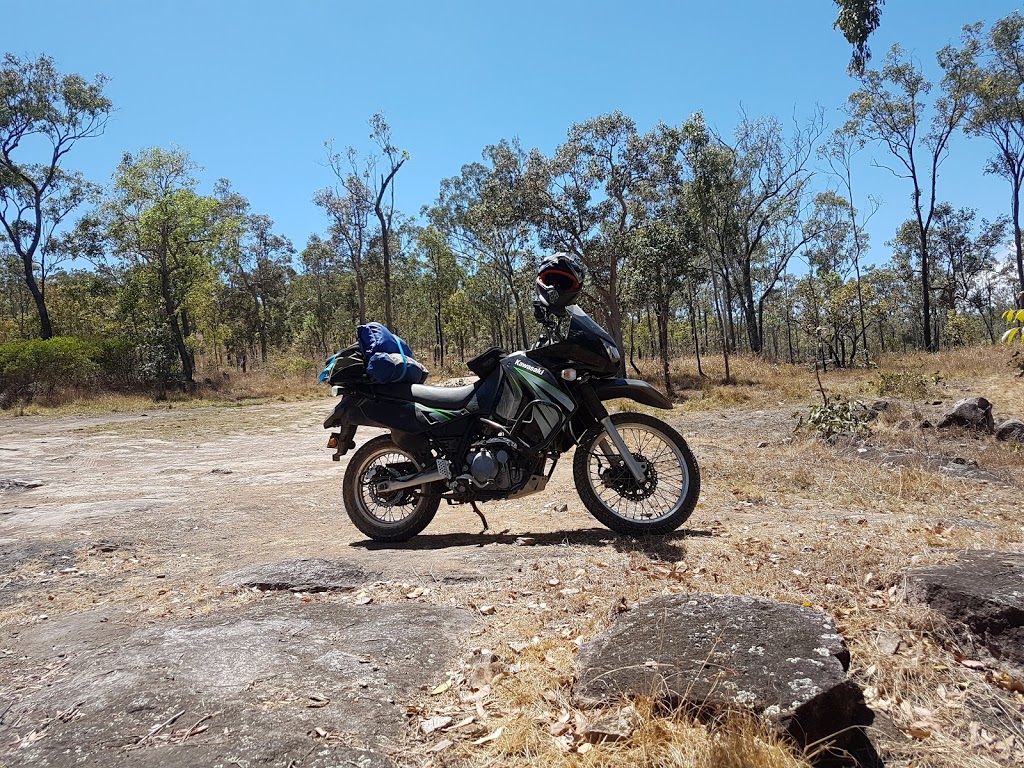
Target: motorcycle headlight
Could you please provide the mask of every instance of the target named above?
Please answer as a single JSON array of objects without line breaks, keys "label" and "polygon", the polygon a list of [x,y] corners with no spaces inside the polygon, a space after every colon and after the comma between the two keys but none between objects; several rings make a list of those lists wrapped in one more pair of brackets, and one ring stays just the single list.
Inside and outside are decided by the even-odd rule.
[{"label": "motorcycle headlight", "polygon": [[616,364],[620,362],[620,354],[615,344],[602,340],[606,354],[610,361]]}]

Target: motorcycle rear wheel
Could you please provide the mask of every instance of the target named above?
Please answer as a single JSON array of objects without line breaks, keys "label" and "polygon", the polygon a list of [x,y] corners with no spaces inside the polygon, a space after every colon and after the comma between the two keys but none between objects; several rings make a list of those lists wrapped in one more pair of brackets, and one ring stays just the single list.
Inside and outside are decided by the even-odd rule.
[{"label": "motorcycle rear wheel", "polygon": [[424,471],[421,461],[396,446],[389,435],[381,435],[370,440],[355,451],[346,469],[343,482],[343,500],[346,511],[353,524],[364,534],[377,541],[394,542],[405,541],[423,531],[435,516],[440,503],[440,495],[430,495],[430,485],[426,484],[384,495],[378,494],[368,476],[372,471],[396,477]]},{"label": "motorcycle rear wheel", "polygon": [[698,500],[700,488],[700,473],[695,459],[683,436],[663,421],[645,414],[627,412],[612,415],[612,421],[634,458],[647,466],[645,481],[637,482],[613,447],[601,424],[593,425],[580,439],[573,461],[574,479],[579,496],[590,513],[605,526],[619,533],[630,535],[667,534],[677,529],[690,517]]}]

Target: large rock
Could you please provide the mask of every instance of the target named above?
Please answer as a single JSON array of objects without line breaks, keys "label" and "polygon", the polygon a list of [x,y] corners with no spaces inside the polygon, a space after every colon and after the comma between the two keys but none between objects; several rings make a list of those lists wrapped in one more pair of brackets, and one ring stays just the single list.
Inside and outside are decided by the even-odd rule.
[{"label": "large rock", "polygon": [[909,598],[928,605],[967,630],[968,639],[1002,663],[1024,668],[1024,554],[977,550],[962,553],[957,564],[913,569],[907,571]]},{"label": "large rock", "polygon": [[947,428],[955,426],[994,432],[994,420],[992,414],[992,404],[986,399],[982,397],[973,397],[961,400],[954,404],[953,408],[943,414],[937,426],[939,428]]},{"label": "large rock", "polygon": [[331,560],[316,558],[304,558],[254,566],[225,574],[221,580],[221,584],[229,586],[252,587],[267,590],[287,590],[311,592],[328,591],[350,591],[380,578],[380,572],[367,572],[356,564],[342,560]]},{"label": "large rock", "polygon": [[[16,646],[41,669],[60,669],[48,675],[46,684],[24,689],[0,720],[0,766],[9,758],[19,765],[58,768],[75,765],[188,767],[200,765],[323,766],[349,765],[378,768],[392,764],[381,752],[397,747],[406,729],[406,703],[422,688],[443,679],[451,650],[461,647],[477,619],[469,610],[415,603],[363,605],[272,601],[274,605],[261,605],[232,613],[132,630],[100,612],[77,614],[20,630]],[[45,736],[20,748],[18,741],[34,731]],[[17,740],[2,722],[17,723]]]},{"label": "large rock", "polygon": [[605,706],[625,697],[655,695],[674,705],[719,709],[743,707],[773,719],[802,746],[845,730],[870,724],[872,718],[858,686],[846,677],[850,658],[844,639],[838,634],[831,618],[820,611],[754,597],[695,594],[658,597],[619,617],[611,629],[581,648],[573,697],[580,706]]},{"label": "large rock", "polygon": [[1024,443],[1024,421],[1017,419],[1010,419],[1000,423],[996,429],[995,436],[999,440]]}]

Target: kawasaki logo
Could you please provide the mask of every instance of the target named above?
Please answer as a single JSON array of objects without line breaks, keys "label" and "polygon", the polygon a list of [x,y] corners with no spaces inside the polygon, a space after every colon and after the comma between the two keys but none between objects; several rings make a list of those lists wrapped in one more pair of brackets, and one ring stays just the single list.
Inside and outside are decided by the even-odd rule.
[{"label": "kawasaki logo", "polygon": [[545,369],[525,363],[522,361],[517,359],[514,363],[515,366],[538,375],[543,375],[547,372]]}]

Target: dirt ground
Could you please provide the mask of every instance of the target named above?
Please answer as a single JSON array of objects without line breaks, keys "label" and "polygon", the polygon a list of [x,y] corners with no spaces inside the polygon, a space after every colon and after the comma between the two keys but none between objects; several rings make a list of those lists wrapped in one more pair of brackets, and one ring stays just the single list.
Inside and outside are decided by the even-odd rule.
[{"label": "dirt ground", "polygon": [[[331,462],[322,423],[332,399],[241,407],[153,408],[143,413],[82,417],[6,417],[0,420],[0,765],[52,764],[33,758],[45,744],[53,713],[33,712],[32,698],[113,641],[101,632],[78,632],[72,650],[56,653],[51,627],[88,615],[144,638],[155,629],[195,622],[203,626],[244,609],[287,610],[293,605],[434,605],[473,618],[427,661],[429,686],[445,680],[472,648],[514,649],[539,639],[547,645],[548,686],[571,677],[572,654],[579,642],[607,626],[617,606],[667,592],[703,591],[756,594],[819,607],[835,615],[853,651],[852,673],[879,714],[878,740],[887,765],[1010,765],[1024,757],[1021,696],[992,686],[977,669],[957,665],[943,629],[928,630],[919,610],[900,605],[899,572],[906,566],[950,561],[960,549],[986,548],[1022,551],[1024,538],[1023,480],[988,438],[930,435],[920,443],[901,442],[903,411],[889,417],[877,448],[794,439],[791,402],[717,410],[677,409],[666,417],[689,441],[703,472],[703,495],[691,519],[678,534],[647,542],[616,536],[590,518],[572,487],[571,457],[565,457],[545,491],[518,501],[487,503],[488,532],[468,507],[443,507],[425,532],[406,544],[384,546],[367,541],[349,522],[340,502],[344,463]],[[360,743],[408,764],[488,764],[500,740],[471,744],[493,731],[481,714],[498,721],[514,708],[514,694],[495,690],[485,706],[423,690],[391,699],[401,725]],[[226,572],[296,558],[340,559],[370,574],[364,587],[342,593],[262,592],[222,585]],[[466,746],[454,734],[426,733],[418,724],[462,706],[478,714]],[[988,702],[987,716],[945,706],[953,693]],[[903,639],[893,654],[877,650],[883,632]],[[924,719],[933,724],[925,737],[911,725]],[[110,746],[128,764],[144,764]],[[203,738],[189,730],[180,741]]]}]

